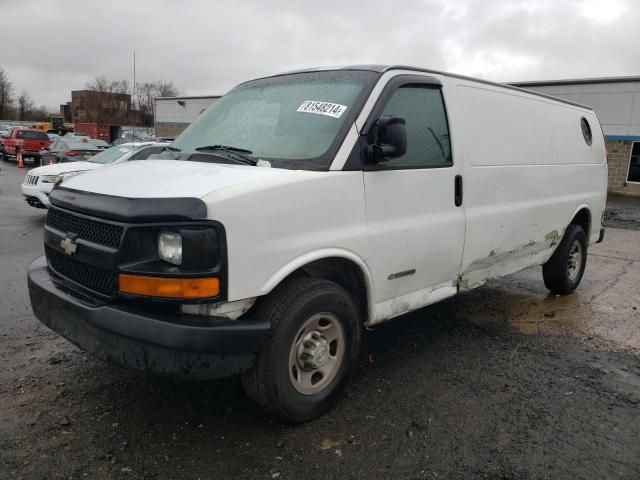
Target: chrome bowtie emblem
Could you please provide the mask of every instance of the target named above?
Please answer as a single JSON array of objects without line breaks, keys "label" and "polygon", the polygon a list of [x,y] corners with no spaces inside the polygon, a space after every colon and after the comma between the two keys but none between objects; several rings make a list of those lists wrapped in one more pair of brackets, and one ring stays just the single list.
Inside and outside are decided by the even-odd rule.
[{"label": "chrome bowtie emblem", "polygon": [[73,255],[77,250],[78,245],[74,242],[72,238],[67,237],[60,241],[60,247],[64,250],[67,255]]}]

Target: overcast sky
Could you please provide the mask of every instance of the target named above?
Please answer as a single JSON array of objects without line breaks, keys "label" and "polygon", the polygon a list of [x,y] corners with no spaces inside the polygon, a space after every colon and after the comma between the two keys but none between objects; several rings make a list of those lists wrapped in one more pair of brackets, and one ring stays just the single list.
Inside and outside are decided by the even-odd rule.
[{"label": "overcast sky", "polygon": [[187,95],[222,94],[240,81],[293,69],[325,65],[376,63],[407,64],[461,73],[497,81],[512,81],[630,75],[640,75],[640,2],[636,0],[369,0],[365,1],[331,0],[312,1],[296,0],[218,2],[203,0],[65,0],[52,3],[39,0],[0,0],[0,67],[7,72],[17,91],[26,90],[36,103],[53,107],[70,100],[70,90],[81,89],[92,77],[102,73],[111,79],[132,78],[132,51],[136,51],[138,81],[171,80]]}]

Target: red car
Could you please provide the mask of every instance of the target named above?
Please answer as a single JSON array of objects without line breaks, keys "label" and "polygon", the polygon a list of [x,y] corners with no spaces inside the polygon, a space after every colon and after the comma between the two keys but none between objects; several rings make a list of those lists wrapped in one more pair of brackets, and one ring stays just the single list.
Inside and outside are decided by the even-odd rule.
[{"label": "red car", "polygon": [[10,136],[2,141],[3,147],[0,154],[4,160],[12,159],[16,160],[18,151],[22,153],[24,161],[38,162],[40,158],[40,151],[47,148],[50,145],[51,141],[46,133],[40,130],[32,129],[23,128],[11,130]]}]

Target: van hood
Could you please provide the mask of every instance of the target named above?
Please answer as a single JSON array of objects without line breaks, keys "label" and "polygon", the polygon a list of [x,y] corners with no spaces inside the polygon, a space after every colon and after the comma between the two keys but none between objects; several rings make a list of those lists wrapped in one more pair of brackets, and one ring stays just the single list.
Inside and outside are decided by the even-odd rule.
[{"label": "van hood", "polygon": [[276,177],[294,177],[306,172],[241,165],[230,165],[174,160],[145,160],[128,162],[93,171],[65,180],[64,184],[66,188],[102,194],[132,198],[142,198],[203,197],[219,190],[246,183],[267,181]]},{"label": "van hood", "polygon": [[92,170],[104,166],[103,164],[88,162],[66,162],[63,163],[47,165],[29,170],[28,174],[37,176],[50,175],[56,175],[73,171],[77,171]]}]

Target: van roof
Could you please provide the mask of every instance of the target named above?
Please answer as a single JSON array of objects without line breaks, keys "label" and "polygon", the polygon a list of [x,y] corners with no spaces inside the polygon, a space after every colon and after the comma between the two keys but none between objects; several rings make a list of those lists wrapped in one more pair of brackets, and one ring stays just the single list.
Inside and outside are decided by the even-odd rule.
[{"label": "van roof", "polygon": [[412,66],[400,65],[387,65],[366,64],[362,65],[328,66],[291,71],[273,75],[273,77],[283,75],[298,73],[304,73],[334,70],[362,70],[375,72],[381,74],[393,70],[405,70],[442,75],[481,83],[527,93],[533,95],[549,99],[574,106],[592,110],[592,107],[536,91],[534,91],[512,85],[500,83],[458,74]]}]

